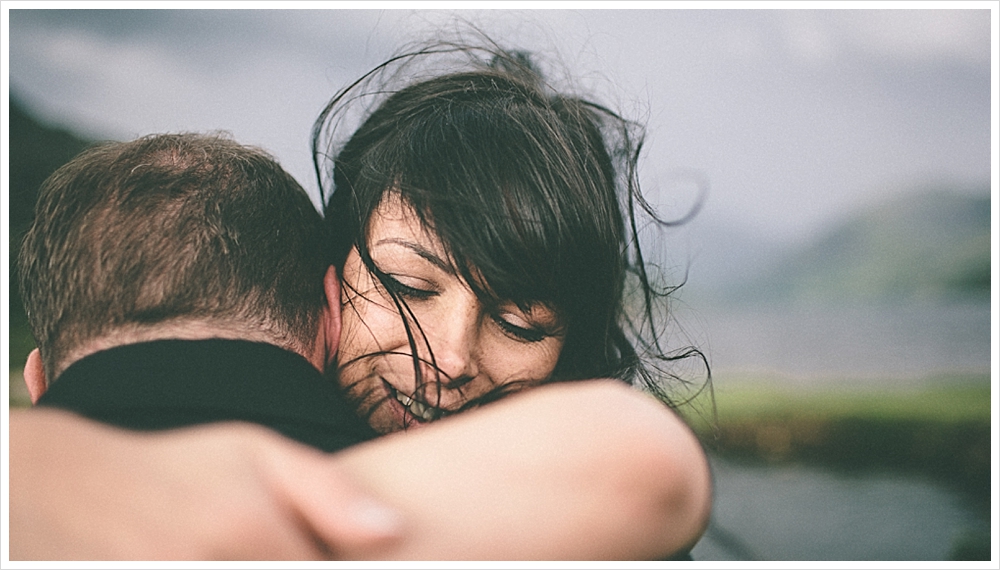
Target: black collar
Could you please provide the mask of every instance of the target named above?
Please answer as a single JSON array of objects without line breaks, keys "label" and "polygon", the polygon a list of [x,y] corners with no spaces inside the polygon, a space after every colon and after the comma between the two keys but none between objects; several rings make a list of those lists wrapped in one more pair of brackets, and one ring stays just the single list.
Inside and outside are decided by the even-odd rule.
[{"label": "black collar", "polygon": [[375,437],[374,433],[344,401],[333,381],[325,378],[302,356],[270,344],[236,340],[209,339],[205,340],[162,340],[121,346],[90,355],[74,363],[51,385],[37,404],[68,409],[93,419],[132,429],[162,429],[215,421],[240,420],[268,426],[300,441],[330,452]]}]

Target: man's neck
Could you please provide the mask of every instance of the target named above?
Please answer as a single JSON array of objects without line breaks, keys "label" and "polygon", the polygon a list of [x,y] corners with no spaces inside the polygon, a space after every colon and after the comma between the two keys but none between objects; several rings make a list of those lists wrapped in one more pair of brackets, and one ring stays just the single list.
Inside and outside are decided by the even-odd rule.
[{"label": "man's neck", "polygon": [[269,343],[302,355],[315,365],[315,355],[309,354],[302,348],[300,344],[289,338],[282,338],[259,325],[201,320],[185,319],[165,322],[147,326],[120,327],[105,335],[85,342],[73,348],[57,366],[57,370],[49,378],[57,377],[73,363],[94,353],[124,345],[168,339],[187,340],[201,340],[213,338]]}]

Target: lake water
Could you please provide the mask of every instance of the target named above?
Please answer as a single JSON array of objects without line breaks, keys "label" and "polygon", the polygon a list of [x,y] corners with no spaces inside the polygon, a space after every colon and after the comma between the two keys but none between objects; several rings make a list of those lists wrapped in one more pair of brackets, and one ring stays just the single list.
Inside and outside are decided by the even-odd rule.
[{"label": "lake water", "polygon": [[[716,490],[712,526],[692,553],[696,560],[946,560],[958,541],[972,533],[990,533],[989,505],[970,505],[969,499],[935,482],[920,477],[873,473],[848,475],[802,466],[753,466],[712,459]],[[766,378],[794,385],[810,385],[828,381],[869,383],[875,378],[884,386],[915,388],[955,373],[989,373],[991,361],[990,303],[942,305],[909,305],[871,307],[725,308],[681,307],[677,315],[692,341],[710,355],[717,388],[744,378]]]},{"label": "lake water", "polygon": [[885,475],[843,475],[801,466],[775,467],[748,466],[712,459],[716,493],[711,526],[692,554],[696,561],[768,560],[820,561],[825,560],[947,560],[956,542],[971,532],[989,533],[988,505],[975,506],[951,490],[918,477]]},{"label": "lake water", "polygon": [[985,373],[990,371],[990,303],[985,302],[942,305],[913,304],[892,306],[794,307],[765,306],[733,308],[681,306],[676,313],[692,341],[708,353],[715,371],[724,376],[731,372],[771,374],[792,379],[857,378],[878,378],[903,382],[916,381],[933,374],[963,372]]}]

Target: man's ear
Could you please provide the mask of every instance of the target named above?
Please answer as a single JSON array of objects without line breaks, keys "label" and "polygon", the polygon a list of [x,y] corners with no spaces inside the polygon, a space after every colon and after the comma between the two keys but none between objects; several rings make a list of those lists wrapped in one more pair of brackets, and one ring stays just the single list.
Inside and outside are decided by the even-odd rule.
[{"label": "man's ear", "polygon": [[28,356],[24,368],[23,377],[29,393],[32,404],[36,403],[42,395],[46,392],[48,384],[39,350],[36,347]]},{"label": "man's ear", "polygon": [[324,277],[324,287],[327,304],[324,311],[324,323],[328,360],[332,361],[338,350],[341,330],[341,283],[335,267],[329,266]]}]

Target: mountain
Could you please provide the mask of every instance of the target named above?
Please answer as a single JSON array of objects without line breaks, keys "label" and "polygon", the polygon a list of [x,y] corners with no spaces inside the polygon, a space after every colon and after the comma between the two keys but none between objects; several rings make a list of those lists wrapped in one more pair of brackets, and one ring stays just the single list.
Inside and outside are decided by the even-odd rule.
[{"label": "mountain", "polygon": [[990,289],[990,196],[988,186],[978,193],[962,193],[941,189],[905,194],[861,212],[804,247],[790,251],[771,266],[743,284],[729,289],[729,298],[758,301],[889,301],[942,300],[954,298],[988,298]]},{"label": "mountain", "polygon": [[9,133],[10,217],[11,229],[19,235],[30,225],[39,186],[53,172],[85,148],[89,142],[63,129],[46,126],[30,115],[23,105],[11,93],[9,107]]}]

